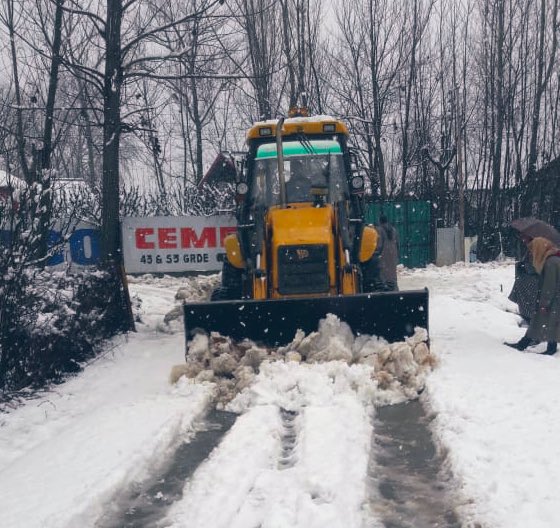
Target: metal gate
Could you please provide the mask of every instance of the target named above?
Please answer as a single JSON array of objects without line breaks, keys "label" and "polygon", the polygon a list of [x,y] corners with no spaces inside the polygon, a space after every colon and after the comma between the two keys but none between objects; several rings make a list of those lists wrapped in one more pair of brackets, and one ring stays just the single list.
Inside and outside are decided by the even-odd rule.
[{"label": "metal gate", "polygon": [[398,232],[399,238],[399,247],[400,263],[410,268],[425,266],[433,261],[432,254],[431,211],[430,203],[426,201],[413,200],[409,201],[372,203],[366,208],[366,222],[379,225],[379,217],[382,213],[387,217],[390,223],[394,225]]}]

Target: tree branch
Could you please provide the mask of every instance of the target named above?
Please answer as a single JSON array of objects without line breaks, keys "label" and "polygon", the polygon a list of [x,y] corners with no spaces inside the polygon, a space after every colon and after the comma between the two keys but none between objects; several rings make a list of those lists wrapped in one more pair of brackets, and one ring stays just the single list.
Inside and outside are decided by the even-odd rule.
[{"label": "tree branch", "polygon": [[171,21],[140,35],[133,39],[122,48],[122,56],[125,57],[131,50],[135,46],[147,38],[170,29],[191,19],[200,17],[207,12],[222,2],[221,0],[214,0],[210,5],[205,7],[199,11],[188,15],[180,19]]}]

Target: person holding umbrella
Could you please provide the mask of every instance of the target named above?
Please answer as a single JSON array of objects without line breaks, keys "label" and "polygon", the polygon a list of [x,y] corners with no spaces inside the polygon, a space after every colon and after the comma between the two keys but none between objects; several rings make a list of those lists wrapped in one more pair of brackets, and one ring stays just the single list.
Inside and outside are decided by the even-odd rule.
[{"label": "person holding umbrella", "polygon": [[544,355],[554,355],[557,351],[557,343],[560,338],[560,248],[549,240],[543,237],[535,237],[528,244],[528,248],[532,256],[532,263],[539,276],[539,292],[536,307],[526,334],[517,343],[504,343],[518,350],[524,350],[534,342],[538,343],[547,341],[547,348]]},{"label": "person holding umbrella", "polygon": [[[518,305],[518,309],[519,313],[526,321],[530,321],[537,301],[539,288],[539,275],[534,268],[532,264],[532,257],[527,247],[525,254],[516,264],[514,285],[508,297],[513,302]],[[517,235],[525,247],[536,237],[543,237],[553,242],[556,246],[560,247],[560,233],[551,225],[541,220],[531,217],[515,219],[511,224],[511,227]]]},{"label": "person holding umbrella", "polygon": [[532,217],[525,217],[523,218],[519,218],[511,222],[511,228],[517,232],[522,239],[525,238],[532,239],[538,237],[542,237],[548,239],[556,245],[560,247],[560,233],[556,228],[542,220]]}]

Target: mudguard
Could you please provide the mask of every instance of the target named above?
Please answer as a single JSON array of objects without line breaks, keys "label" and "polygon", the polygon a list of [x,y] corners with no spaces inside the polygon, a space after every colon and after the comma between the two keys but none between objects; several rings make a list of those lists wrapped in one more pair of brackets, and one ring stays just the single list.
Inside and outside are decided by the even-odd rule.
[{"label": "mudguard", "polygon": [[270,300],[244,300],[184,303],[185,334],[188,341],[196,331],[219,333],[237,340],[247,338],[259,343],[270,346],[286,345],[292,341],[298,329],[309,333],[317,330],[319,321],[330,312],[349,325],[355,335],[366,334],[380,336],[391,342],[400,341],[414,333],[415,326],[428,329],[428,289],[411,291],[370,293],[352,295],[297,298]]}]

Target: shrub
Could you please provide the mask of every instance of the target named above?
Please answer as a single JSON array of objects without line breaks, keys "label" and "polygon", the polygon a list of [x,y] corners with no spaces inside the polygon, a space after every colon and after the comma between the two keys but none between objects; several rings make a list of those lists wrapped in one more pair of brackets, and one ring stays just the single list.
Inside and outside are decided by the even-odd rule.
[{"label": "shrub", "polygon": [[120,290],[117,277],[107,272],[95,271],[86,271],[79,273],[55,272],[26,270],[20,277],[14,275],[4,280],[0,289],[3,293],[0,316],[0,386],[5,396],[11,391],[19,390],[25,387],[38,387],[52,381],[60,381],[66,374],[80,370],[82,364],[98,352],[103,341],[112,336],[128,329],[128,322],[121,319],[122,309],[115,309],[114,292]]}]

